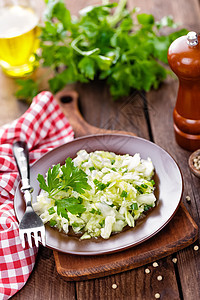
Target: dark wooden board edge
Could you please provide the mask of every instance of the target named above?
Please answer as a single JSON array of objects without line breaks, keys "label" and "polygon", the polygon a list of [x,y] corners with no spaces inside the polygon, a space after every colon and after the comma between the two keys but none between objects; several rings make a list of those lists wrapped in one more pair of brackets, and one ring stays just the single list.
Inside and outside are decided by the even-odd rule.
[{"label": "dark wooden board edge", "polygon": [[[198,237],[198,228],[196,224],[182,203],[175,216],[167,226],[158,234],[147,241],[137,246],[124,251],[108,255],[96,256],[78,256],[54,251],[54,255],[57,272],[67,281],[79,281],[97,278],[115,274],[133,269],[150,263],[155,260],[163,258],[180,250],[194,243]],[[75,137],[93,134],[108,133],[118,133],[135,136],[135,134],[131,132],[107,130],[102,128],[98,128],[87,123],[83,118],[78,108],[78,92],[71,90],[65,89],[56,95],[56,98],[63,112],[72,126],[75,132]],[[177,234],[177,226],[181,225],[176,223],[178,219],[185,227],[182,235],[177,237],[177,239],[169,241],[169,227],[171,232],[171,237]],[[168,241],[167,245],[165,241]]]},{"label": "dark wooden board edge", "polygon": [[124,134],[129,135],[136,136],[136,134],[132,132],[124,131],[112,130],[108,130],[104,128],[99,128],[92,125],[91,125],[85,121],[80,112],[78,106],[78,97],[79,97],[77,92],[73,90],[64,89],[55,95],[55,97],[57,101],[63,112],[67,118],[73,129],[75,133],[75,137],[79,137],[92,134],[110,134],[108,133],[117,134]]},{"label": "dark wooden board edge", "polygon": [[[189,214],[185,207],[184,207],[182,203],[179,209],[175,216],[167,226],[159,233],[154,237],[147,241],[139,245],[121,252],[108,255],[94,256],[78,256],[54,251],[54,255],[57,271],[66,281],[80,281],[103,277],[127,271],[147,264],[170,255],[194,243],[198,237],[198,228],[196,224]],[[177,234],[177,226],[180,226],[180,223],[184,224],[183,229],[182,236],[177,236],[178,240],[174,239],[169,243],[168,237],[170,233],[171,237],[178,235]],[[168,241],[167,245],[164,241]]]}]

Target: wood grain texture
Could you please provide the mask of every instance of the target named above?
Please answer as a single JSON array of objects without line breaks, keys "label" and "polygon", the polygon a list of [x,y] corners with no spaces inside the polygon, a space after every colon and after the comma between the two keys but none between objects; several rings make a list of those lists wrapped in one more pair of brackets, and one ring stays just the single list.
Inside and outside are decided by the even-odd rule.
[{"label": "wood grain texture", "polygon": [[25,112],[28,107],[28,105],[24,103],[16,101],[16,96],[15,98],[14,94],[17,89],[16,82],[12,79],[7,77],[3,74],[1,70],[0,71],[0,99],[1,109],[0,126],[5,125],[3,124],[8,123],[13,120],[19,117],[24,112]]},{"label": "wood grain texture", "polygon": [[[85,299],[106,300],[104,299],[115,300],[141,300],[146,299],[151,300],[155,299],[155,294],[158,292],[163,300],[176,299],[180,299],[175,275],[173,271],[173,262],[168,258],[158,262],[158,267],[156,268],[150,264],[145,267],[140,268],[104,278],[76,283],[77,291],[77,299],[83,300]],[[163,279],[162,281],[158,281],[157,278],[158,275],[162,275]],[[150,274],[146,274],[145,271],[147,268],[150,270]],[[117,284],[117,288],[113,290],[113,284]]]},{"label": "wood grain texture", "polygon": [[152,238],[145,242],[137,246],[121,252],[110,255],[92,256],[76,256],[54,251],[55,260],[58,273],[67,281],[78,281],[102,277],[114,274],[133,269],[152,262],[156,259],[159,259],[167,256],[193,243],[198,238],[198,230],[197,226],[190,216],[186,209],[182,205],[172,220],[162,231]]},{"label": "wood grain texture", "polygon": [[[115,130],[104,128],[102,125],[102,129],[91,125],[85,121],[80,112],[78,106],[78,98],[79,96],[77,92],[72,90],[68,90],[67,88],[65,89],[55,95],[55,97],[57,100],[65,115],[69,121],[73,128],[75,133],[75,137],[79,137],[92,134],[116,133],[117,134],[118,133],[135,136],[136,135],[132,132],[125,131],[119,130]],[[95,110],[90,110],[93,111]]]},{"label": "wood grain texture", "polygon": [[[192,0],[188,1],[182,0],[171,1],[159,0],[153,0],[149,1],[143,0],[128,0],[128,8],[131,9],[137,6],[140,8],[142,13],[153,14],[156,21],[167,15],[171,15],[176,23],[182,28],[188,28],[186,29],[199,32],[200,28],[198,20],[200,13],[200,8],[198,0]],[[174,30],[165,28],[163,32],[164,33]]]},{"label": "wood grain texture", "polygon": [[122,99],[118,101],[113,101],[109,93],[108,87],[104,84],[106,82],[96,81],[89,84],[77,84],[75,87],[80,96],[80,110],[85,119],[88,123],[100,128],[132,132],[143,138],[149,139],[148,127],[145,119],[144,108],[144,104],[142,99],[140,95],[133,93],[129,96]]}]

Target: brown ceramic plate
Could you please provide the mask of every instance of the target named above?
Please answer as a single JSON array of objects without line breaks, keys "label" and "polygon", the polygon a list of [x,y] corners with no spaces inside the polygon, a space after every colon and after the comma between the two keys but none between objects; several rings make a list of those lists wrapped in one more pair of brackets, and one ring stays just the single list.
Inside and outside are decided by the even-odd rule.
[{"label": "brown ceramic plate", "polygon": [[[74,158],[80,149],[84,149],[89,152],[97,150],[111,151],[120,154],[128,154],[133,155],[136,153],[140,153],[143,159],[150,157],[155,167],[155,174],[156,195],[158,200],[156,206],[138,226],[129,229],[117,234],[111,236],[107,241],[100,238],[87,240],[80,240],[76,237],[64,234],[53,228],[46,226],[46,246],[62,252],[79,255],[95,255],[116,252],[139,244],[150,238],[160,231],[172,218],[176,211],[180,203],[183,189],[183,183],[181,174],[179,168],[171,156],[161,148],[155,144],[141,138],[116,134],[108,134],[106,135],[94,135],[76,139],[53,150],[46,154],[31,167],[31,184],[34,188],[33,197],[33,201],[36,201],[36,198],[40,191],[39,185],[37,180],[38,172],[44,176],[48,169],[54,164],[63,163],[67,157]],[[25,209],[24,201],[18,184],[14,202],[16,215],[20,222]]]}]

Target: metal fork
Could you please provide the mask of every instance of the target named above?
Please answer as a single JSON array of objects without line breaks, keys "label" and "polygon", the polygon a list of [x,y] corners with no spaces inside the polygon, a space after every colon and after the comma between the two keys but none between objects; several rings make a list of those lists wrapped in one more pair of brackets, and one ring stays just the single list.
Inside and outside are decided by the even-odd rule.
[{"label": "metal fork", "polygon": [[25,236],[27,236],[29,246],[32,247],[32,233],[35,240],[35,244],[38,248],[39,242],[39,238],[42,243],[45,247],[45,228],[43,223],[41,219],[35,212],[32,207],[32,195],[33,189],[30,184],[30,176],[29,159],[29,155],[28,148],[26,142],[17,141],[13,143],[13,152],[14,156],[18,169],[21,179],[22,185],[21,190],[24,194],[24,198],[26,203],[26,210],[22,219],[19,225],[19,235],[22,243],[22,247],[25,248]]}]

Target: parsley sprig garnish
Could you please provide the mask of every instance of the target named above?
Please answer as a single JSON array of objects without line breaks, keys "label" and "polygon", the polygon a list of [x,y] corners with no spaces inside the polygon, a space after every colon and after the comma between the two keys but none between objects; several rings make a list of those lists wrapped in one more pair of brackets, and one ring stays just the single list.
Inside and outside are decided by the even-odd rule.
[{"label": "parsley sprig garnish", "polygon": [[[82,170],[75,166],[74,165],[71,158],[67,158],[64,165],[60,167],[60,164],[55,165],[52,169],[50,167],[47,173],[47,180],[43,177],[44,176],[40,174],[39,173],[37,178],[40,184],[40,188],[45,191],[48,192],[50,199],[62,190],[66,191],[70,188],[77,192],[81,194],[85,192],[85,190],[90,190],[91,188],[89,184],[87,182],[87,174]],[[60,173],[60,169],[61,171],[61,176]]]},{"label": "parsley sprig garnish", "polygon": [[75,166],[71,158],[67,158],[63,167],[58,164],[48,169],[46,181],[43,175],[39,174],[37,178],[40,184],[40,188],[48,193],[49,197],[55,200],[55,204],[57,207],[57,213],[63,217],[68,218],[67,211],[73,214],[81,214],[86,210],[83,204],[82,205],[83,199],[80,197],[77,198],[73,197],[69,197],[58,199],[53,198],[61,191],[67,191],[70,189],[79,193],[79,194],[83,194],[86,190],[90,190],[91,188],[87,181],[87,174],[82,170]]}]

